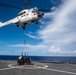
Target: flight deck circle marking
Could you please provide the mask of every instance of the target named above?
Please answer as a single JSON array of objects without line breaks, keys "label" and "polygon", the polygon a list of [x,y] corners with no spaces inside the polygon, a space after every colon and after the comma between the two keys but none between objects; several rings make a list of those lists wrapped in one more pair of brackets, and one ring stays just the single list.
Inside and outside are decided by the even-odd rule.
[{"label": "flight deck circle marking", "polygon": [[[26,69],[36,69],[47,68],[49,66],[47,65],[43,65],[39,66],[35,65],[24,65],[18,66],[15,64],[11,64],[7,65],[11,68],[15,68]],[[41,66],[42,66],[42,67],[41,68]]]},{"label": "flight deck circle marking", "polygon": [[0,71],[12,69],[14,68],[3,68],[1,69],[0,70]]}]

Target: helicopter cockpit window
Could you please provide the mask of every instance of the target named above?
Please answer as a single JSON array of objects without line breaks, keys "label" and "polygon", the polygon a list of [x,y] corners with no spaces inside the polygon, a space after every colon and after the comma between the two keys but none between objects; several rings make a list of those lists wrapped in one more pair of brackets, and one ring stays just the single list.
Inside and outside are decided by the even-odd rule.
[{"label": "helicopter cockpit window", "polygon": [[32,11],[32,13],[36,13],[37,12],[34,8]]},{"label": "helicopter cockpit window", "polygon": [[37,12],[33,10],[32,13],[33,13]]},{"label": "helicopter cockpit window", "polygon": [[23,12],[26,13],[26,11]]},{"label": "helicopter cockpit window", "polygon": [[18,15],[18,16],[22,15],[26,13],[26,11],[23,12]]}]

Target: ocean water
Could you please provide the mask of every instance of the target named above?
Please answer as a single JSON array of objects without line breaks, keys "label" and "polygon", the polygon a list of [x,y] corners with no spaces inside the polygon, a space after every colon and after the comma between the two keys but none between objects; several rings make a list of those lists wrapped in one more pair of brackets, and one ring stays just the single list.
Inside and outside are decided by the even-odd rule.
[{"label": "ocean water", "polygon": [[[66,57],[64,57],[60,56],[62,57],[58,56],[59,57],[55,56],[28,56],[32,61],[45,62],[60,62],[71,63],[75,63],[76,65],[76,57],[70,57],[72,56]],[[19,56],[14,56],[4,55],[0,55],[0,60],[17,60]]]}]

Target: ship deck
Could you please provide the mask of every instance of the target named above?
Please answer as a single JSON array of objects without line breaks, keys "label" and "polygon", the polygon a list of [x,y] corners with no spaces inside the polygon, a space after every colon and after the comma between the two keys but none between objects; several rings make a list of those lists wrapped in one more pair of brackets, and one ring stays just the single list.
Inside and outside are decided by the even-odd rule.
[{"label": "ship deck", "polygon": [[24,65],[20,66],[16,64],[16,61],[10,61],[4,60],[0,60],[0,75],[76,75],[76,64],[71,64],[65,63],[59,64],[61,63],[46,63],[34,62],[33,61],[34,65]]}]

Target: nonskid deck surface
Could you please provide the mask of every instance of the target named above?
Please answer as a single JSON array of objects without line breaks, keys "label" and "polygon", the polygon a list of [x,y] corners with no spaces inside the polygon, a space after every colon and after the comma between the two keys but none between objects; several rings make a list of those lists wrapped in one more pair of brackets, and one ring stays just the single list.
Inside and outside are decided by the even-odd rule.
[{"label": "nonskid deck surface", "polygon": [[0,61],[0,75],[76,75],[76,65],[74,64],[64,64],[50,63],[44,63],[34,62],[33,61],[34,65],[23,65],[21,66],[17,65],[16,61],[9,61],[5,60],[7,61],[1,60]]}]

